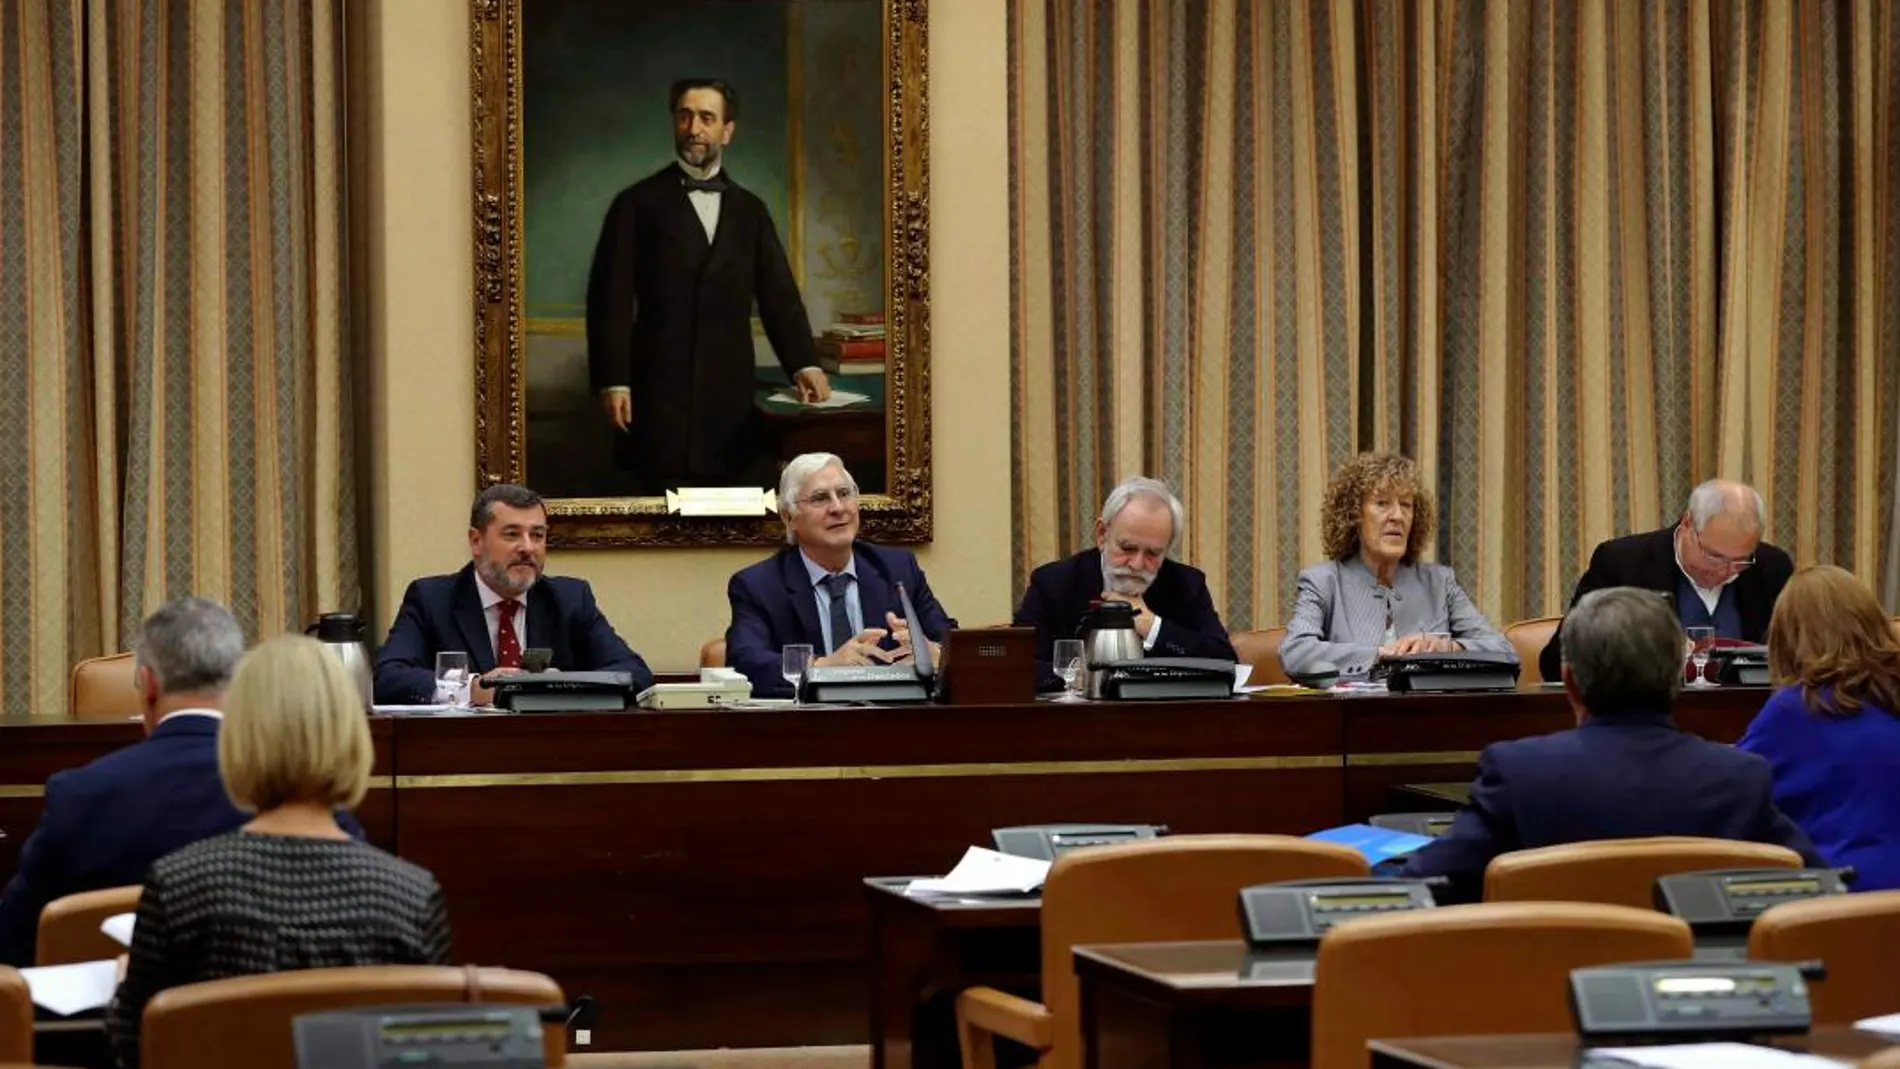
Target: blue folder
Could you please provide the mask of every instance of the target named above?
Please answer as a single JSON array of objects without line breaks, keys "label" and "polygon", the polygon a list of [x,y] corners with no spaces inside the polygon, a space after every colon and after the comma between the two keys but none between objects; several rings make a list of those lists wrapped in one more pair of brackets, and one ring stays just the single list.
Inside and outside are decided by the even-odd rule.
[{"label": "blue folder", "polygon": [[1364,854],[1370,864],[1375,865],[1404,856],[1433,841],[1432,837],[1361,824],[1352,824],[1313,833],[1305,837],[1316,840],[1336,843],[1350,847]]}]

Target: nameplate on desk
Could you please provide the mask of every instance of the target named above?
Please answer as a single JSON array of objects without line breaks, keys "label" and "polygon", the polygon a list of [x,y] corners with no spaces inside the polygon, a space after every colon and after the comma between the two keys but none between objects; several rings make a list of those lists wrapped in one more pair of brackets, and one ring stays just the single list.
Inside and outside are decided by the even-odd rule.
[{"label": "nameplate on desk", "polygon": [[775,514],[778,510],[776,490],[754,487],[684,487],[665,492],[667,513],[690,517],[733,516],[755,516],[763,514]]}]

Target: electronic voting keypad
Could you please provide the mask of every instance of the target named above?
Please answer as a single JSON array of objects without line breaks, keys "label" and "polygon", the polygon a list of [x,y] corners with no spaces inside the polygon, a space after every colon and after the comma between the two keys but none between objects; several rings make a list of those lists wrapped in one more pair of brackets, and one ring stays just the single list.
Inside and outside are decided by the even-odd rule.
[{"label": "electronic voting keypad", "polygon": [[1853,869],[1806,868],[1802,869],[1764,868],[1752,869],[1695,871],[1659,877],[1654,888],[1656,908],[1686,921],[1697,935],[1745,934],[1760,914],[1778,904],[1846,893]]},{"label": "electronic voting keypad", "polygon": [[1588,1045],[1656,1041],[1738,1040],[1753,1036],[1807,1032],[1811,1022],[1807,981],[1825,977],[1820,963],[1746,962],[1697,962],[1635,963],[1573,970],[1570,975],[1570,999],[1580,1039]]},{"label": "electronic voting keypad", "polygon": [[1391,878],[1323,878],[1270,883],[1243,888],[1238,895],[1243,938],[1255,949],[1313,946],[1334,926],[1357,918],[1436,907],[1431,888],[1435,881]]}]

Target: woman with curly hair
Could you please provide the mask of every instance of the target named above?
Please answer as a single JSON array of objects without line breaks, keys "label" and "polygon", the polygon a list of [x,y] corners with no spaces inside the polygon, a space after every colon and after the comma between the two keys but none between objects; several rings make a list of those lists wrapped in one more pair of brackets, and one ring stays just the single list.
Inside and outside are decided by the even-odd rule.
[{"label": "woman with curly hair", "polygon": [[1364,676],[1380,658],[1416,653],[1476,650],[1512,653],[1514,648],[1488,622],[1458,585],[1451,568],[1417,559],[1431,537],[1435,517],[1432,500],[1412,460],[1394,453],[1367,453],[1351,458],[1335,473],[1326,491],[1321,533],[1327,560],[1304,570],[1299,577],[1296,605],[1280,650],[1284,668],[1295,675],[1310,671],[1321,662],[1331,663],[1342,676]]},{"label": "woman with curly hair", "polygon": [[1775,805],[1804,829],[1830,865],[1856,867],[1855,890],[1900,889],[1900,645],[1881,606],[1866,585],[1845,569],[1825,564],[1799,570],[1784,588],[1771,615],[1767,636],[1770,668],[1778,688],[1749,726],[1738,747],[1767,757],[1773,769]]}]

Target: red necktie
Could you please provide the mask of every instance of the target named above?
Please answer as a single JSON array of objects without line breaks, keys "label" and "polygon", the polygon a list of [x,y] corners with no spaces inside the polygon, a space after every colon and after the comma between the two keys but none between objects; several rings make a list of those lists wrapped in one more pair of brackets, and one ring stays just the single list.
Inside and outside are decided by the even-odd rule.
[{"label": "red necktie", "polygon": [[497,668],[517,668],[521,666],[521,647],[514,623],[515,614],[520,607],[520,601],[505,598],[497,604],[499,623],[497,637]]}]

